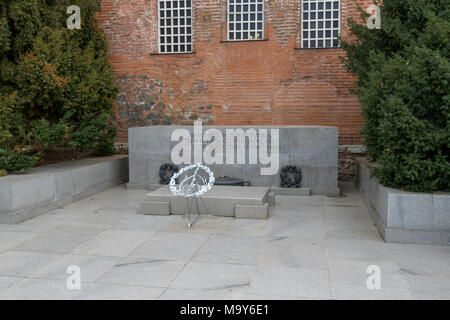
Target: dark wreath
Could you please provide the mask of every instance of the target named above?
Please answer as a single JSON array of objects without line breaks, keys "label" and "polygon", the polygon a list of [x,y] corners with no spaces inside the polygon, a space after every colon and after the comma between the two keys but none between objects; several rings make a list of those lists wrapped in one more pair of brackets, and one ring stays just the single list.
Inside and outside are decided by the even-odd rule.
[{"label": "dark wreath", "polygon": [[165,163],[160,166],[159,174],[160,178],[160,183],[166,185],[168,185],[169,184],[172,177],[177,171],[178,173],[179,168],[177,165],[169,163]]},{"label": "dark wreath", "polygon": [[301,184],[302,176],[301,168],[298,167],[293,165],[288,165],[281,168],[280,177],[280,184],[282,188],[300,188]]}]

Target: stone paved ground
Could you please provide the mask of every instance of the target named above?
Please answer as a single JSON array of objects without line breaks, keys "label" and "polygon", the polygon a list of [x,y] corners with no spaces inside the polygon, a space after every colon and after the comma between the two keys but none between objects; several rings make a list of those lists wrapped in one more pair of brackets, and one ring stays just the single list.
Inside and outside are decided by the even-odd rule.
[{"label": "stone paved ground", "polygon": [[[342,198],[331,198],[324,196],[298,197],[278,197],[269,220],[244,220],[216,217],[201,217],[190,231],[186,231],[186,218],[179,216],[143,216],[136,213],[139,201],[144,198],[145,192],[118,187],[18,225],[0,225],[0,299],[412,299],[450,299],[450,246],[387,244],[382,241],[358,194],[351,185],[344,185]],[[77,265],[81,268],[82,290],[68,290],[66,284],[68,265]],[[368,275],[366,271],[369,264],[381,267],[381,290],[369,290],[366,285]]]}]

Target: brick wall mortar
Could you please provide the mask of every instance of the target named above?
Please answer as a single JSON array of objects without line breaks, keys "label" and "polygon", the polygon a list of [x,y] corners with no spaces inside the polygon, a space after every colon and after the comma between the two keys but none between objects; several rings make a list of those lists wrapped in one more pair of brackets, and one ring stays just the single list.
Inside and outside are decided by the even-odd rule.
[{"label": "brick wall mortar", "polygon": [[[340,49],[315,49],[295,50],[300,46],[301,24],[301,0],[265,0],[265,41],[225,43],[226,37],[226,0],[193,0],[194,24],[194,54],[157,55],[157,0],[103,0],[99,21],[109,40],[110,46],[110,60],[115,70],[121,91],[117,98],[115,120],[118,130],[117,143],[127,142],[127,127],[162,124],[191,124],[196,118],[201,118],[209,124],[224,125],[254,124],[289,125],[329,125],[338,126],[340,131],[339,144],[357,144],[361,142],[360,130],[363,123],[360,106],[356,97],[351,92],[355,78],[346,72],[339,58],[344,52]],[[347,36],[347,17],[358,18],[357,4],[368,8],[372,0],[341,0],[341,29],[343,37]]]}]

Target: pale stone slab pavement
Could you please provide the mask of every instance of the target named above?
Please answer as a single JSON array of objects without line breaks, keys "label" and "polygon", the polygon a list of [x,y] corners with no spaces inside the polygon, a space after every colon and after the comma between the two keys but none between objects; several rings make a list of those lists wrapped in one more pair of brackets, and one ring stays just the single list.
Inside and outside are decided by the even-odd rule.
[{"label": "pale stone slab pavement", "polygon": [[[136,213],[147,192],[143,190],[128,190],[120,186],[17,225],[0,225],[0,299],[450,299],[450,246],[433,246],[384,243],[353,185],[343,184],[343,196],[335,198],[318,195],[308,196],[278,196],[267,220],[252,220],[206,216],[200,218],[190,231],[186,229],[187,219],[181,216],[145,216]],[[379,266],[381,271],[381,290],[368,290],[366,283],[369,276],[366,272],[369,265]],[[81,271],[81,290],[69,290],[66,283],[69,276],[66,272],[70,265],[79,266]]]}]

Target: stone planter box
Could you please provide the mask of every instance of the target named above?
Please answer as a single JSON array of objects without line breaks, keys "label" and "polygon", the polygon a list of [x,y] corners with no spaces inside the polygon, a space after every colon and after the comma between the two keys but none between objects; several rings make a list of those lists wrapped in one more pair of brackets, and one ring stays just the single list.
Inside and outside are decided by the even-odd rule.
[{"label": "stone planter box", "polygon": [[123,183],[128,180],[128,156],[124,155],[116,155],[118,156],[94,158],[61,163],[35,168],[25,174],[12,174],[0,178],[0,224],[15,224],[40,215]]},{"label": "stone planter box", "polygon": [[450,245],[450,194],[438,192],[432,193],[424,193],[408,192],[390,188],[381,185],[375,177],[371,177],[368,169],[369,163],[366,159],[360,158],[357,161],[357,186],[364,201],[369,211],[374,219],[381,234],[386,242],[422,244],[443,244]]}]

